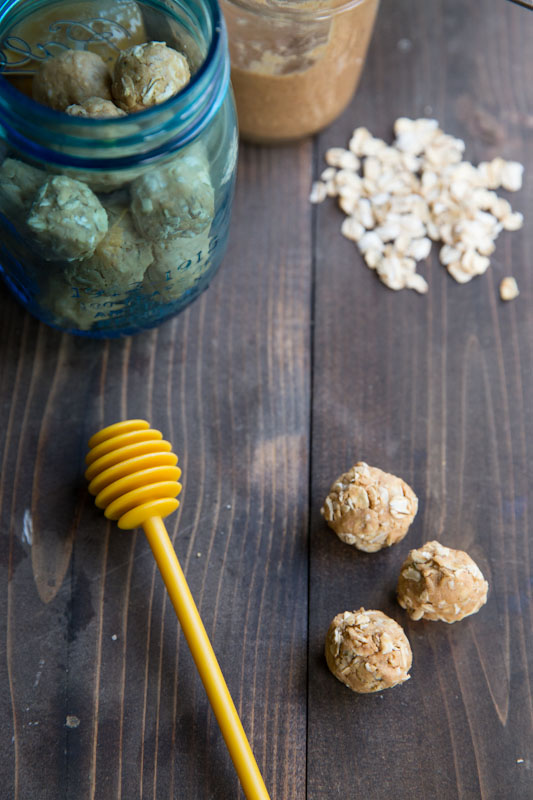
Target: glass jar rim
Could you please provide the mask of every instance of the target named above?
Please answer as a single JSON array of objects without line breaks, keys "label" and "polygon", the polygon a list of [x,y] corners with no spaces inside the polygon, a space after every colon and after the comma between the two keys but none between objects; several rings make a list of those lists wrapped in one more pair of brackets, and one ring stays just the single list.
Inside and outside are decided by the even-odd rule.
[{"label": "glass jar rim", "polygon": [[[227,40],[224,22],[217,0],[202,0],[208,9],[211,28],[207,51],[199,67],[192,75],[188,84],[173,97],[150,108],[121,117],[105,119],[94,119],[72,116],[40,104],[17,89],[0,73],[0,128],[9,130],[6,139],[36,158],[59,164],[86,168],[105,169],[150,163],[160,157],[162,153],[179,149],[198,136],[219,109],[229,88],[229,66],[227,57]],[[51,130],[57,135],[58,143],[73,149],[66,154],[64,149],[57,149],[36,144],[33,138],[20,132],[19,127],[25,132]],[[153,141],[154,148],[115,156],[110,153],[117,144],[124,150],[134,149],[137,144]],[[22,0],[4,0],[0,5],[0,15],[18,4]],[[167,129],[174,127],[175,131],[161,142],[157,135],[162,125]],[[76,149],[90,149],[99,155],[74,155]]]},{"label": "glass jar rim", "polygon": [[300,20],[304,19],[317,21],[329,19],[338,14],[348,11],[357,6],[363,4],[369,0],[330,0],[327,5],[316,0],[265,0],[261,2],[257,0],[224,0],[229,4],[258,15],[272,17],[292,17]]}]

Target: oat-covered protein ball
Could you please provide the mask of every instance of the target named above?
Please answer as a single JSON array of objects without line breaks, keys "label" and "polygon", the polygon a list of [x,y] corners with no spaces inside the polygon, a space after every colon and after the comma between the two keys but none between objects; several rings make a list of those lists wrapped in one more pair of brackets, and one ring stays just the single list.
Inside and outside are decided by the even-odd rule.
[{"label": "oat-covered protein ball", "polygon": [[111,78],[109,70],[102,58],[98,55],[89,51],[73,50],[65,50],[59,55],[48,59],[41,64],[33,79],[32,92],[35,100],[56,110],[63,111],[72,104],[79,104],[91,97],[97,97],[106,100],[112,100],[111,91]]},{"label": "oat-covered protein ball", "polygon": [[113,74],[112,91],[114,100],[124,111],[131,112],[141,111],[167,100],[179,92],[190,81],[190,68],[184,55],[161,42],[147,42],[133,47],[121,52],[116,61]]},{"label": "oat-covered protein ball", "polygon": [[47,179],[40,189],[32,206],[27,222],[42,248],[42,256],[47,260],[73,260],[86,258],[93,254],[97,246],[101,242],[108,230],[108,222],[107,213],[94,193],[82,182],[63,176],[55,176]]},{"label": "oat-covered protein ball", "polygon": [[326,638],[325,653],[327,664],[334,676],[355,692],[362,693],[376,692],[392,687],[409,679],[408,673],[412,663],[412,651],[408,640],[401,626],[382,612],[361,608],[357,611],[340,613],[331,622]]},{"label": "oat-covered protein ball", "polygon": [[359,461],[347,472],[341,475],[333,484],[321,510],[326,521],[342,541],[366,552],[374,552],[398,542],[404,537],[417,512],[418,500],[412,489],[400,478]]},{"label": "oat-covered protein ball", "polygon": [[160,245],[154,244],[153,249],[154,260],[146,272],[143,283],[143,290],[152,296],[154,300],[164,303],[178,299],[197,284],[210,266],[210,239],[208,230],[199,235],[191,238],[179,238]]},{"label": "oat-covered protein ball", "polygon": [[49,175],[45,172],[13,158],[6,158],[0,166],[0,209],[9,216],[29,211],[39,189],[44,183]]},{"label": "oat-covered protein ball", "polygon": [[188,154],[176,159],[164,167],[147,172],[133,181],[130,186],[131,210],[136,225],[141,234],[150,240],[160,244],[175,238],[196,236],[210,227],[214,214],[214,192],[207,167],[202,159],[193,154]]},{"label": "oat-covered protein ball", "polygon": [[103,99],[99,97],[90,97],[77,104],[68,105],[65,110],[69,115],[85,118],[92,118],[96,119],[113,118],[126,116],[126,113],[112,102],[111,100]]},{"label": "oat-covered protein ball", "polygon": [[398,603],[406,609],[413,620],[424,619],[452,623],[477,612],[487,601],[488,584],[478,566],[466,552],[446,547],[435,541],[430,541],[421,547],[410,551],[402,566],[398,583]]},{"label": "oat-covered protein ball", "polygon": [[65,276],[72,286],[81,286],[104,291],[125,291],[141,281],[147,268],[153,261],[152,247],[149,242],[144,241],[134,226],[128,208],[120,205],[106,204],[104,207],[108,217],[108,231],[91,256],[79,262],[73,262],[66,271]]}]

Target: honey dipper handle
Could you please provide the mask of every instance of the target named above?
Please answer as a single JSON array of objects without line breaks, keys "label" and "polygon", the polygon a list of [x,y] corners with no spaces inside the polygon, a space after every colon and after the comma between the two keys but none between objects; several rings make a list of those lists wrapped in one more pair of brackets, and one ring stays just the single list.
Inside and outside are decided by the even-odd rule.
[{"label": "honey dipper handle", "polygon": [[222,673],[193,598],[162,519],[158,517],[151,517],[142,524],[190,649],[239,778],[247,800],[270,800],[268,793]]}]

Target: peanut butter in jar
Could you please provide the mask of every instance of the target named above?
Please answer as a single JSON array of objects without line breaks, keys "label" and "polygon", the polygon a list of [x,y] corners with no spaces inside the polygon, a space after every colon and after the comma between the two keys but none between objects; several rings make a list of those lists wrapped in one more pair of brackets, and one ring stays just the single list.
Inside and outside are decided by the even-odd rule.
[{"label": "peanut butter in jar", "polygon": [[323,129],[342,112],[352,97],[360,78],[378,9],[378,0],[227,0],[222,0],[222,6],[227,25],[232,69],[231,75],[236,101],[241,137],[249,141],[272,144],[299,139]]}]

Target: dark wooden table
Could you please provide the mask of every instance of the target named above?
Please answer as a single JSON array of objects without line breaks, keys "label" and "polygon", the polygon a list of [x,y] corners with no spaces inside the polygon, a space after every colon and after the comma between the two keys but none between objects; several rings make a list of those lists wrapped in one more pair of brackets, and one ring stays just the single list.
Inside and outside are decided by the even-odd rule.
[{"label": "dark wooden table", "polygon": [[[1,510],[0,537],[0,797],[7,800],[126,799],[232,800],[243,795],[144,537],[107,524],[87,494],[82,472],[87,439],[99,427],[125,417],[146,417],[174,443],[184,471],[183,505],[167,524],[271,794],[277,800],[531,799],[533,795],[532,635],[533,625],[529,496],[532,476],[533,232],[533,13],[503,0],[384,0],[360,91],[343,117],[316,139],[277,149],[242,146],[230,246],[222,269],[207,292],[179,317],[151,332],[121,341],[85,341],[49,330],[24,313],[3,287],[0,291]],[[434,253],[423,270],[430,284],[428,296],[391,292],[364,266],[353,245],[338,234],[342,215],[333,202],[311,208],[307,197],[327,147],[345,144],[353,127],[362,124],[389,141],[395,117],[429,115],[467,142],[466,157],[475,162],[500,155],[526,164],[525,190],[510,199],[527,217],[523,231],[501,234],[489,273],[462,287],[450,279]],[[420,511],[403,545],[369,556],[343,545],[324,524],[318,511],[333,478],[360,459],[405,477],[420,497]],[[383,610],[404,625],[415,655],[411,682],[373,697],[352,694],[329,674],[323,656],[324,633],[335,613],[362,605]],[[490,581],[489,602],[479,614],[453,626],[410,622],[393,598],[397,573],[408,548],[434,538],[469,551]],[[515,274],[522,294],[512,304],[499,301],[498,283],[505,274]]]}]

